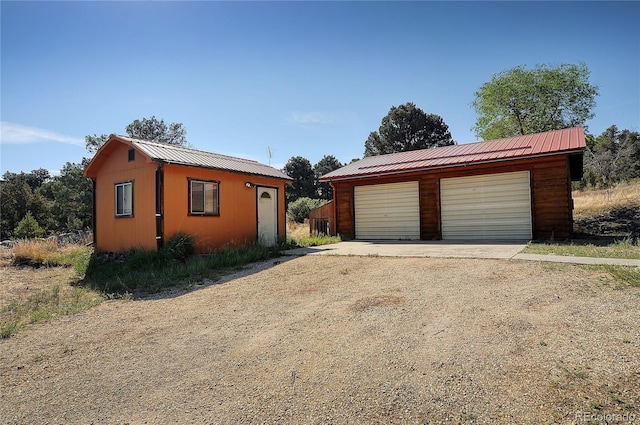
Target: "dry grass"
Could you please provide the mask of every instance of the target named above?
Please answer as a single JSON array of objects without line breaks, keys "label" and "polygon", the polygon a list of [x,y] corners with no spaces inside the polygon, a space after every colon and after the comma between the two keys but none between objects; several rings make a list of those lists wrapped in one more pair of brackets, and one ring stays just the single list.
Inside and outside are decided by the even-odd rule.
[{"label": "dry grass", "polygon": [[31,239],[20,240],[12,250],[12,265],[26,265],[38,267],[43,266],[71,266],[76,267],[78,272],[84,272],[83,267],[86,268],[91,253],[91,249],[83,245],[77,245],[73,244],[61,246],[53,239],[41,240]]},{"label": "dry grass", "polygon": [[55,240],[22,240],[12,249],[3,249],[0,253],[0,338],[7,338],[17,333],[26,325],[32,323],[47,322],[55,318],[77,313],[100,303],[103,299],[98,292],[75,285],[85,272],[92,250],[82,245],[74,245],[58,246]]},{"label": "dry grass", "polygon": [[298,223],[294,221],[289,221],[287,224],[287,236],[292,239],[297,240],[301,238],[308,237],[310,234],[310,228],[308,223]]},{"label": "dry grass", "polygon": [[47,265],[53,262],[58,255],[58,248],[57,243],[53,240],[43,240],[28,239],[19,241],[17,245],[13,249],[14,258],[12,262],[16,265],[28,264],[37,265]]},{"label": "dry grass", "polygon": [[573,195],[575,211],[575,216],[580,216],[600,213],[626,206],[640,206],[640,182],[635,182],[631,183],[622,183],[613,188],[598,190],[573,191]]},{"label": "dry grass", "polygon": [[530,242],[525,248],[524,253],[551,255],[587,257],[612,258],[640,259],[640,245],[634,244],[627,240],[617,241],[605,246],[600,246],[592,244],[576,244],[572,243],[568,244],[556,243],[540,243]]},{"label": "dry grass", "polygon": [[378,307],[393,307],[405,304],[406,300],[404,297],[396,295],[380,295],[376,296],[363,298],[357,301],[353,305],[353,310],[361,312],[370,309]]}]

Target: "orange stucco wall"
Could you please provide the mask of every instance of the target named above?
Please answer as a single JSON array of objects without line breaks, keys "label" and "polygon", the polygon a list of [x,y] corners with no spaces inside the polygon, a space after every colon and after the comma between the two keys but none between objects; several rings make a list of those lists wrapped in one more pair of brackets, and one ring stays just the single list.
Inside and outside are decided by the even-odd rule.
[{"label": "orange stucco wall", "polygon": [[[196,251],[203,252],[218,249],[228,245],[235,246],[256,242],[257,238],[257,187],[247,188],[246,181],[255,185],[278,188],[277,220],[279,237],[284,237],[286,231],[284,195],[285,180],[193,167],[165,164],[161,167],[164,173],[163,194],[163,235],[165,240],[176,232],[185,232],[196,236]],[[91,173],[96,182],[96,225],[96,250],[120,252],[133,248],[155,249],[157,245],[156,234],[156,170],[160,164],[152,161],[137,150],[135,161],[128,163],[128,151],[130,146],[123,143],[115,143],[108,149],[98,154],[102,156]],[[219,181],[219,193],[220,216],[207,216],[189,215],[188,179]],[[133,217],[115,217],[115,206],[114,183],[133,180]]]},{"label": "orange stucco wall", "polygon": [[[199,168],[166,164],[164,168],[164,232],[166,238],[179,231],[185,232],[197,236],[196,247],[201,252],[222,247],[226,245],[236,246],[255,242],[257,238],[257,187],[247,188],[246,181],[259,186],[274,187],[278,189],[278,236],[285,237],[284,181],[270,178]],[[201,216],[188,214],[188,179],[219,181],[219,216]]]}]

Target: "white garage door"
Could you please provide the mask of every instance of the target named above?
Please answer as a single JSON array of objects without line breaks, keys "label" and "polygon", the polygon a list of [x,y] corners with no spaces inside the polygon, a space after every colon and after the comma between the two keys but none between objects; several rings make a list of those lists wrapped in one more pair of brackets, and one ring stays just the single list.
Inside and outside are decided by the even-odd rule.
[{"label": "white garage door", "polygon": [[441,212],[442,234],[443,239],[530,239],[532,230],[530,186],[529,171],[443,179],[440,183],[441,199]]},{"label": "white garage door", "polygon": [[407,240],[420,238],[419,187],[418,181],[408,182],[361,186],[356,186],[354,190],[355,225],[355,234],[357,239],[402,239]]}]

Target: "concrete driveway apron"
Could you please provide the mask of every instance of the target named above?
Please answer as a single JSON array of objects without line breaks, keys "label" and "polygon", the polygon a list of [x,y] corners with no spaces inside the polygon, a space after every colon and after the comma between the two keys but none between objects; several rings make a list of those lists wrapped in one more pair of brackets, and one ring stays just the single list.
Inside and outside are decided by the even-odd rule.
[{"label": "concrete driveway apron", "polygon": [[461,241],[372,241],[357,240],[341,242],[334,244],[305,248],[298,248],[286,251],[286,255],[337,255],[411,257],[456,258],[475,258],[508,259],[513,257],[525,248],[527,241],[481,241],[475,240]]}]

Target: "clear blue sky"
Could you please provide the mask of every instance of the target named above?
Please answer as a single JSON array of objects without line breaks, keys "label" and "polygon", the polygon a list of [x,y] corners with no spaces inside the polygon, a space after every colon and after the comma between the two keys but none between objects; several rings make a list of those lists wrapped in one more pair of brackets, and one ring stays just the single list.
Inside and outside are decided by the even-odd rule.
[{"label": "clear blue sky", "polygon": [[589,132],[598,135],[613,123],[622,129],[640,131],[640,2],[144,2],[1,2],[1,116],[2,124],[0,171],[59,170],[65,162],[79,162],[88,154],[84,148],[85,134],[124,133],[127,123],[150,116],[184,124],[190,144],[199,149],[268,162],[267,147],[272,149],[271,165],[281,168],[291,156],[303,156],[314,164],[328,153],[345,162],[362,155],[368,133],[377,129],[391,106],[411,101],[426,112],[441,115],[458,144],[474,141],[475,112],[470,106],[479,87],[497,73],[513,67],[585,62],[591,72],[591,82],[600,88],[594,119],[587,122]]}]

